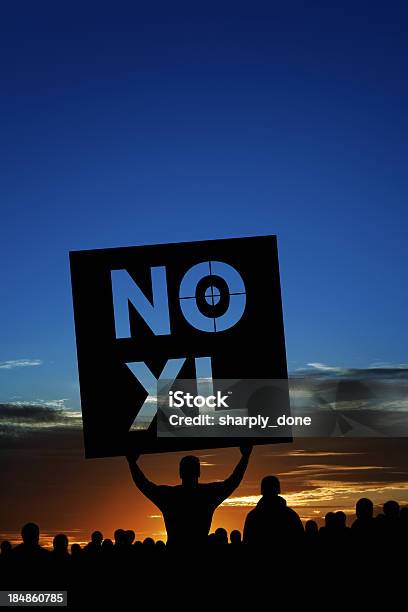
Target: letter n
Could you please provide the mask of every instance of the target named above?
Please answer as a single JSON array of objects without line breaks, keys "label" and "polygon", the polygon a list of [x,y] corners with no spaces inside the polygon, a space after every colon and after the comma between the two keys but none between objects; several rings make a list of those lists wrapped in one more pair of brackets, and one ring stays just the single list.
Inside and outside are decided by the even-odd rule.
[{"label": "letter n", "polygon": [[126,270],[111,270],[112,289],[116,338],[131,338],[129,310],[129,303],[133,306],[155,335],[167,335],[171,334],[166,275],[166,270],[164,266],[151,267],[152,301],[147,298]]}]

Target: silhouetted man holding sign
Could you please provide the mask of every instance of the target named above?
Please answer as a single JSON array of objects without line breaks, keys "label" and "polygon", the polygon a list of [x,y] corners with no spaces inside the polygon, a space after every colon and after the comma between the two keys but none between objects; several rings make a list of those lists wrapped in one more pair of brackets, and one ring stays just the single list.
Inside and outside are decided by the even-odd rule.
[{"label": "silhouetted man holding sign", "polygon": [[247,467],[252,447],[240,447],[242,456],[231,475],[224,481],[205,484],[199,483],[200,473],[200,462],[198,457],[192,456],[184,456],[180,462],[179,472],[182,483],[175,486],[157,485],[148,480],[137,464],[139,455],[128,454],[127,458],[133,479],[140,491],[158,507],[163,515],[168,537],[168,548],[195,548],[205,546],[211,525],[213,514],[217,507],[234,492],[241,482]]}]

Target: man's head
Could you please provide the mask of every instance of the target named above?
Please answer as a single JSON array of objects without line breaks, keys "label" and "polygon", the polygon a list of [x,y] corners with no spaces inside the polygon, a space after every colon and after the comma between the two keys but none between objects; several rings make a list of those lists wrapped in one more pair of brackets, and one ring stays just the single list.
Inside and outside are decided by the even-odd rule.
[{"label": "man's head", "polygon": [[54,537],[53,542],[53,548],[55,552],[60,553],[66,553],[68,550],[68,546],[69,542],[68,537],[64,534],[58,534]]},{"label": "man's head", "polygon": [[132,530],[127,530],[125,531],[126,541],[127,545],[130,546],[132,545],[135,539],[136,535],[134,531]]},{"label": "man's head", "polygon": [[23,526],[21,533],[24,544],[29,546],[33,546],[38,545],[39,539],[39,528],[37,524],[33,523],[28,523]]},{"label": "man's head", "polygon": [[400,507],[398,502],[391,500],[384,503],[383,508],[384,515],[389,519],[398,519],[399,514],[400,510]]},{"label": "man's head", "polygon": [[368,520],[372,519],[373,515],[374,508],[373,503],[370,499],[366,498],[362,498],[357,501],[356,506],[356,515],[359,519],[364,520]]},{"label": "man's head", "polygon": [[102,544],[103,539],[103,535],[101,531],[95,530],[91,535],[91,540],[94,545],[99,546]]},{"label": "man's head", "polygon": [[126,535],[124,530],[120,528],[119,528],[115,530],[114,534],[114,538],[116,547],[120,547],[123,546],[126,542]]},{"label": "man's head", "polygon": [[263,478],[261,484],[261,493],[263,497],[268,499],[280,494],[281,490],[280,487],[280,483],[279,479],[275,476],[270,475]]},{"label": "man's head", "polygon": [[222,545],[228,545],[228,535],[227,531],[223,528],[217,528],[215,532],[215,536],[216,538],[217,544]]},{"label": "man's head", "polygon": [[197,456],[188,455],[182,458],[179,465],[179,473],[183,484],[193,484],[197,482],[200,476],[200,462]]},{"label": "man's head", "polygon": [[339,511],[335,512],[335,519],[336,527],[340,529],[346,527],[346,522],[347,518],[345,513],[342,511]]},{"label": "man's head", "polygon": [[241,532],[238,530],[232,530],[230,534],[230,543],[236,545],[241,544],[242,540]]}]

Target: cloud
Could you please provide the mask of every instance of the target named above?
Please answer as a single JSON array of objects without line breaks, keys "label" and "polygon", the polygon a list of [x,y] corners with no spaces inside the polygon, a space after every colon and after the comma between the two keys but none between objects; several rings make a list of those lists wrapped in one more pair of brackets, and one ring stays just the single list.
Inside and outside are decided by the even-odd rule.
[{"label": "cloud", "polygon": [[[302,518],[310,518],[319,508],[334,509],[341,508],[348,511],[353,511],[356,501],[361,497],[371,496],[376,500],[377,506],[383,503],[389,498],[407,498],[408,492],[408,481],[396,482],[355,482],[347,480],[339,481],[320,481],[310,481],[306,483],[309,487],[301,490],[282,494],[290,506],[298,510],[307,508],[307,512],[300,512]],[[251,495],[238,496],[229,498],[223,502],[222,507],[255,507],[261,495]]]},{"label": "cloud", "polygon": [[61,429],[66,430],[80,430],[82,426],[82,420],[80,412],[65,409],[61,403],[66,400],[53,400],[39,405],[24,402],[6,403],[0,404],[0,437],[2,441],[6,438],[20,438],[27,435],[46,430],[48,431]]},{"label": "cloud", "polygon": [[[303,482],[306,477],[308,478],[312,477],[316,479],[319,478],[327,478],[334,477],[339,471],[352,477],[352,472],[390,470],[393,468],[384,466],[372,465],[358,465],[354,466],[348,465],[342,465],[326,464],[320,463],[322,464],[311,464],[298,466],[296,469],[276,473],[280,477],[285,477],[300,476]],[[361,474],[357,476],[361,479]]]},{"label": "cloud", "polygon": [[371,369],[391,369],[395,370],[402,369],[408,369],[408,364],[404,363],[405,364],[399,364],[387,362],[379,361],[375,361],[377,362],[373,362],[370,366]]},{"label": "cloud", "polygon": [[314,368],[320,371],[329,372],[343,372],[344,370],[345,369],[335,366],[331,366],[318,362],[309,362],[311,363],[307,363],[307,366]]},{"label": "cloud", "polygon": [[68,400],[68,398],[54,399],[50,399],[48,400],[36,398],[35,400],[28,401],[24,400],[12,401],[7,405],[22,406],[38,406],[54,408],[67,408],[65,404]]},{"label": "cloud", "polygon": [[7,370],[24,367],[31,367],[43,365],[43,361],[39,359],[18,359],[16,360],[9,360],[0,362],[0,369],[4,369]]}]

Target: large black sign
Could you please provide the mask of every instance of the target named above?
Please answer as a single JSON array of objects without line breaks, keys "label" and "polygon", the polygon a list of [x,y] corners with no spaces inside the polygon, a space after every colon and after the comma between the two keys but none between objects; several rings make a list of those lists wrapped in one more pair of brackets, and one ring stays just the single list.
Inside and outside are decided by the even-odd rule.
[{"label": "large black sign", "polygon": [[[70,258],[86,457],[98,457],[124,454],[130,444],[142,453],[161,452],[237,445],[241,440],[234,438],[157,438],[157,408],[152,390],[157,381],[184,379],[287,379],[287,373],[276,236],[255,237],[71,252]],[[252,441],[258,443],[283,442],[284,438],[264,437]]]}]

